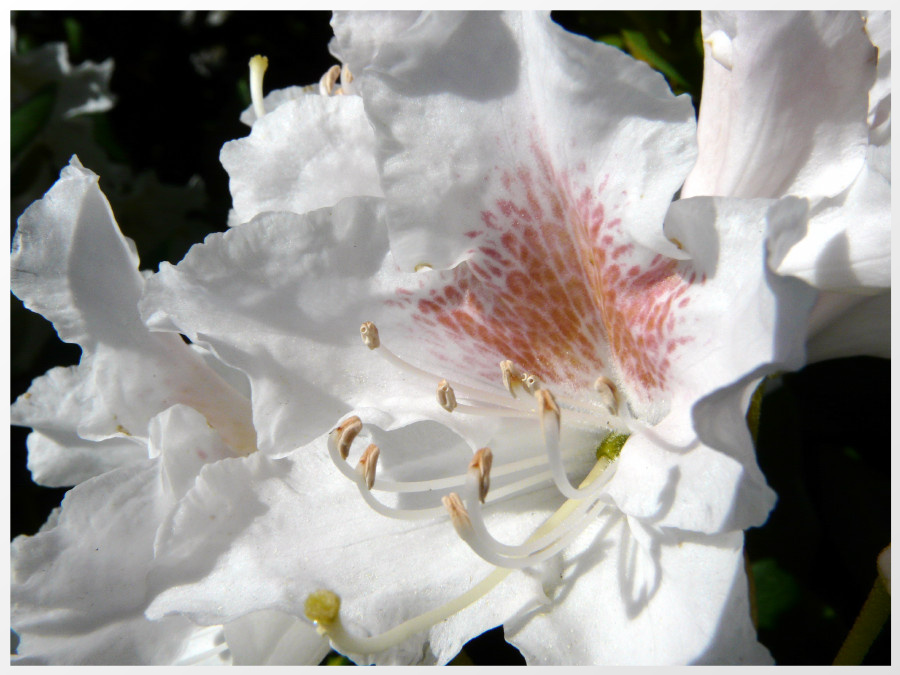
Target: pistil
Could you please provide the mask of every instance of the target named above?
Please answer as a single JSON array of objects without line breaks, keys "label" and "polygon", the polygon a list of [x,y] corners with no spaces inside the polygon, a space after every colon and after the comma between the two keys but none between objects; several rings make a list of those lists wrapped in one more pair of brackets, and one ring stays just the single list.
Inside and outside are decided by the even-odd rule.
[{"label": "pistil", "polygon": [[263,101],[263,78],[268,66],[268,58],[261,55],[255,55],[249,60],[250,76],[250,89],[251,99],[257,119],[262,118],[266,113]]},{"label": "pistil", "polygon": [[[322,598],[322,594],[330,594],[336,602],[337,609],[324,615],[326,622],[322,620],[323,615],[307,612],[307,618],[316,623],[318,632],[328,637],[335,649],[345,654],[368,655],[384,651],[458,613],[490,592],[512,572],[513,568],[498,568],[469,590],[441,606],[406,621],[379,635],[368,637],[358,637],[347,632],[340,621],[338,596],[330,591],[318,591],[311,595]],[[582,500],[568,500],[534,532],[529,541],[539,539],[554,529],[577,509]],[[610,463],[598,462],[580,485],[579,489],[586,488],[605,472]],[[331,607],[336,603],[331,601]]]}]

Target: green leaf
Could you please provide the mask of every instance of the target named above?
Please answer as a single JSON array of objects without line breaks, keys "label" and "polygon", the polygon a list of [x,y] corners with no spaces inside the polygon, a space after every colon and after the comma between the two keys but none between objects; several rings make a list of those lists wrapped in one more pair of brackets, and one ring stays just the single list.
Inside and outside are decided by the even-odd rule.
[{"label": "green leaf", "polygon": [[645,35],[641,32],[623,28],[621,32],[626,50],[635,58],[645,62],[656,70],[660,72],[667,78],[674,89],[687,90],[689,86],[687,82],[676,70],[671,64],[656,51],[652,49]]},{"label": "green leaf", "polygon": [[76,60],[80,58],[83,42],[83,32],[80,24],[74,17],[66,17],[64,20],[64,29],[66,33],[70,57]]},{"label": "green leaf", "polygon": [[323,665],[330,666],[339,666],[354,665],[351,661],[344,656],[336,653],[332,653],[326,657],[325,664]]},{"label": "green leaf", "polygon": [[798,603],[801,597],[801,590],[793,576],[780,568],[774,559],[768,558],[757,562],[752,565],[752,572],[756,586],[756,597],[758,616],[758,626],[762,629],[774,630],[778,626],[779,618]]},{"label": "green leaf", "polygon": [[32,142],[45,127],[51,116],[56,100],[57,88],[55,84],[50,84],[43,88],[13,111],[11,115],[11,153],[13,160]]}]

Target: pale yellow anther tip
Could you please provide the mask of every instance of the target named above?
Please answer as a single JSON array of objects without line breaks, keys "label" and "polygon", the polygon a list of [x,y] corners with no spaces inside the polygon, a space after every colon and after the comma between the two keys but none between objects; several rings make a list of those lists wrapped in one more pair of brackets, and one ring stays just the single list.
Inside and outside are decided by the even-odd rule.
[{"label": "pale yellow anther tip", "polygon": [[450,516],[452,524],[460,535],[471,528],[471,521],[468,513],[463,504],[461,499],[457,493],[451,492],[441,498],[442,503]]},{"label": "pale yellow anther tip", "polygon": [[365,322],[361,325],[360,332],[364,344],[370,349],[377,349],[380,345],[380,340],[378,330],[373,322]]},{"label": "pale yellow anther tip", "polygon": [[541,382],[535,375],[527,374],[523,374],[522,381],[522,385],[525,390],[530,394],[534,395],[536,391],[540,388]]},{"label": "pale yellow anther tip", "polygon": [[340,66],[334,65],[323,75],[319,82],[320,94],[324,96],[328,96],[331,95],[335,84],[339,78],[341,73],[341,69]]},{"label": "pale yellow anther tip", "polygon": [[548,415],[552,415],[557,426],[559,425],[561,415],[560,410],[553,395],[549,390],[543,389],[538,389],[533,393],[539,404],[539,410],[542,420]]},{"label": "pale yellow anther tip", "polygon": [[504,386],[511,395],[516,399],[516,387],[522,386],[523,372],[510,360],[505,360],[500,362],[501,373]]},{"label": "pale yellow anther tip", "polygon": [[371,490],[374,484],[378,459],[380,455],[380,449],[374,444],[370,444],[364,452],[359,461],[358,466],[358,470],[363,477],[367,488]]},{"label": "pale yellow anther tip", "polygon": [[455,396],[455,392],[449,384],[446,379],[439,381],[437,389],[437,398],[438,402],[446,411],[451,412],[457,407],[457,402]]},{"label": "pale yellow anther tip", "polygon": [[492,463],[492,453],[490,449],[486,447],[477,451],[469,465],[469,469],[477,472],[479,483],[479,499],[483,504],[490,488],[490,474]]},{"label": "pale yellow anther tip", "polygon": [[332,625],[338,620],[340,609],[340,599],[338,595],[328,590],[318,590],[308,596],[305,602],[304,611],[305,615],[309,620],[321,625],[326,626]]},{"label": "pale yellow anther tip", "polygon": [[353,441],[362,429],[362,423],[359,417],[354,415],[348,418],[330,432],[327,442],[333,446],[345,461],[349,455],[350,448]]},{"label": "pale yellow anther tip", "polygon": [[617,414],[619,403],[619,398],[616,386],[608,377],[600,375],[595,381],[593,387],[596,392],[600,395],[604,403],[610,410],[613,414]]}]

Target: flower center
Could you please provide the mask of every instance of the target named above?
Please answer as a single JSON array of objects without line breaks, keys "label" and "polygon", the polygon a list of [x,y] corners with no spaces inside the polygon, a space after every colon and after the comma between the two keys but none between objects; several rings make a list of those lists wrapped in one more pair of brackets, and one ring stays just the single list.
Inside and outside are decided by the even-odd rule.
[{"label": "flower center", "polygon": [[[494,455],[489,447],[477,451],[464,473],[437,479],[417,481],[394,481],[377,478],[377,465],[381,449],[370,443],[360,457],[354,470],[348,462],[352,443],[364,427],[356,415],[341,422],[329,435],[328,449],[335,466],[356,485],[364,502],[382,516],[407,520],[432,519],[448,516],[459,537],[481,558],[499,568],[481,583],[443,607],[406,623],[377,638],[353,638],[340,627],[339,617],[326,622],[309,615],[337,646],[351,653],[367,654],[387,648],[466,607],[493,588],[513,569],[521,569],[546,561],[564,549],[610,503],[605,488],[615,470],[610,468],[632,430],[644,426],[631,415],[630,409],[611,379],[601,374],[590,389],[580,397],[556,396],[536,377],[508,359],[500,362],[500,377],[506,392],[454,383],[406,362],[382,344],[376,325],[366,321],[359,330],[364,344],[401,371],[425,381],[435,382],[438,405],[451,414],[539,420],[543,442],[543,454],[494,466]],[[566,498],[562,506],[522,544],[507,544],[490,533],[483,510],[497,508],[500,503],[551,483]],[[569,425],[597,436],[596,462],[587,477],[576,487],[568,477],[561,445],[562,419]],[[374,494],[392,493],[417,496],[419,508],[404,508],[388,505]],[[491,490],[492,478],[503,484]]]}]

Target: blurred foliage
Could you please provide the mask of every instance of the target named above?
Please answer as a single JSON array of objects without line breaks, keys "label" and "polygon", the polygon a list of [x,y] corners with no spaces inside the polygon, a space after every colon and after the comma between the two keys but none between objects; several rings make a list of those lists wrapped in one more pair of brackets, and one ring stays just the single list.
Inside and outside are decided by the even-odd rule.
[{"label": "blurred foliage", "polygon": [[46,125],[49,119],[54,105],[57,87],[51,84],[42,88],[29,99],[11,112],[11,154],[13,158],[18,156]]},{"label": "blurred foliage", "polygon": [[[250,133],[237,117],[249,103],[247,60],[258,52],[270,57],[265,90],[314,82],[334,63],[326,48],[331,35],[328,13],[114,12],[16,12],[13,17],[20,53],[55,40],[68,43],[71,61],[116,59],[110,88],[118,100],[111,112],[93,115],[93,135],[110,159],[138,172],[150,171],[171,189],[192,184],[203,196],[182,221],[169,220],[124,194],[110,200],[124,234],[136,240],[144,269],[155,269],[162,260],[176,261],[207,233],[224,229],[230,201],[227,176],[217,160],[223,143]],[[747,533],[747,549],[755,585],[760,639],[782,664],[830,664],[865,600],[874,579],[876,554],[890,541],[889,361],[859,358],[817,364],[768,384],[761,406],[758,442],[759,463],[780,500],[766,526]],[[650,64],[664,75],[676,93],[687,92],[698,107],[703,71],[698,12],[626,12],[556,12],[554,18],[568,29],[608,43]],[[48,323],[12,299],[12,399],[24,392],[32,379],[54,366],[78,363],[80,348],[61,343]],[[26,468],[25,429],[12,428],[11,536],[35,532],[65,492],[34,486]],[[454,664],[524,664],[520,653],[504,641],[501,626],[469,642]],[[48,88],[12,112],[12,154],[20,153],[45,121],[52,90]],[[40,152],[18,163],[11,178],[13,194],[39,172]],[[890,663],[889,624],[869,653],[865,663]],[[348,664],[345,658],[331,653],[323,665]]]},{"label": "blurred foliage", "polygon": [[621,49],[635,58],[645,62],[665,76],[675,94],[687,93],[691,96],[696,108],[699,104],[702,79],[703,50],[700,29],[700,11],[601,11],[597,12],[554,12],[553,17],[561,25],[569,30]]},{"label": "blurred foliage", "polygon": [[[746,543],[757,588],[760,640],[770,649],[778,664],[830,664],[858,614],[877,575],[875,558],[890,541],[890,363],[881,359],[862,357],[813,364],[796,373],[783,375],[781,386],[770,390],[763,400],[758,443],[758,462],[780,500],[764,527],[747,532]],[[889,624],[869,653],[865,663],[890,663]]]}]

